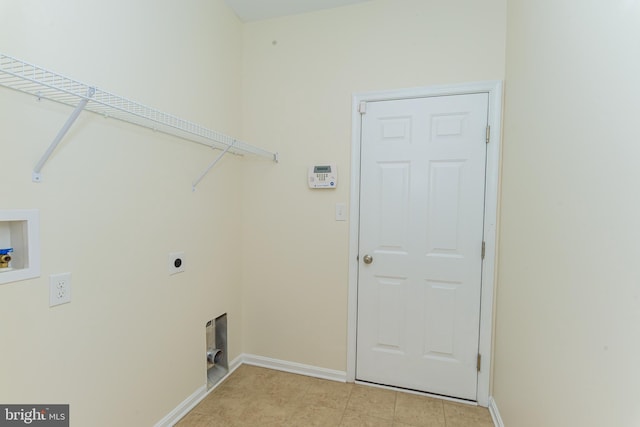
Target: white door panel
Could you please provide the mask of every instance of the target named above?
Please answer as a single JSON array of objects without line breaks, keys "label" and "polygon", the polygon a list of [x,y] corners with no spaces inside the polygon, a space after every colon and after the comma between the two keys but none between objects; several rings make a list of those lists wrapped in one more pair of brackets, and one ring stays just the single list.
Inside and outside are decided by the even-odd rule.
[{"label": "white door panel", "polygon": [[[481,272],[481,250],[483,227],[487,114],[488,94],[472,94],[388,101],[369,102],[362,120],[360,210],[360,261],[358,287],[357,379],[475,400],[476,396]],[[371,265],[363,262],[364,254],[374,257]]]}]

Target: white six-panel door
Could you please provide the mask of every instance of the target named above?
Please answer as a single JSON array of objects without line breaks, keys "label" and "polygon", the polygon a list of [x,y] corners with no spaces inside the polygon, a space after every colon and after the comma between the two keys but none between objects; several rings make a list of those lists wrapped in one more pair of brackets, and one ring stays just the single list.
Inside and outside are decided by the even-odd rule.
[{"label": "white six-panel door", "polygon": [[474,94],[369,102],[362,117],[359,250],[356,379],[473,400],[477,397],[477,373],[482,265],[482,254],[488,94]]}]

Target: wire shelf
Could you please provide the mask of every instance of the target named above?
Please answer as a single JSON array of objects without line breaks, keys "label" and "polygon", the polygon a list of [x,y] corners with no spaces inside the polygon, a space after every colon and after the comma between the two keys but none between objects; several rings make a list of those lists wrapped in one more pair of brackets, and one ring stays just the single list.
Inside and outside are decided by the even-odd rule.
[{"label": "wire shelf", "polygon": [[228,151],[235,154],[252,154],[278,161],[278,154],[270,152],[189,121],[78,81],[10,56],[0,53],[0,85],[36,96],[71,106],[76,107],[84,100],[88,100],[83,109],[99,114],[141,126],[214,148]]}]

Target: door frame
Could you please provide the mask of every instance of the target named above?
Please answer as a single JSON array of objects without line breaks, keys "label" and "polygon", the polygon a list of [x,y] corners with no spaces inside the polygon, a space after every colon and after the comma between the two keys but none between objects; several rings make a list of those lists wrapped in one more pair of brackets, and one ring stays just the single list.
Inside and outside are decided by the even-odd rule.
[{"label": "door frame", "polygon": [[350,193],[349,258],[347,357],[347,381],[351,382],[355,381],[356,371],[357,306],[359,234],[360,192],[361,116],[359,109],[361,102],[381,101],[464,94],[487,93],[489,97],[488,114],[488,122],[491,128],[490,141],[487,147],[487,162],[486,167],[484,225],[485,257],[483,264],[480,309],[479,351],[482,356],[477,388],[477,404],[486,408],[489,404],[492,363],[492,348],[493,336],[495,275],[497,258],[497,229],[499,194],[502,106],[502,81],[485,81],[470,83],[434,86],[355,94],[352,98],[351,182]]}]

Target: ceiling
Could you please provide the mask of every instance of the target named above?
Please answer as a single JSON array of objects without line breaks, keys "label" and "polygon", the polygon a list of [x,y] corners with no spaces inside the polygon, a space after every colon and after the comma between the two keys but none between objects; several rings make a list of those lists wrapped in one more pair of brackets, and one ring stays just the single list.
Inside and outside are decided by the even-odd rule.
[{"label": "ceiling", "polygon": [[365,2],[371,0],[224,0],[235,12],[238,17],[244,22],[256,21],[289,15],[304,13],[345,6],[353,4]]}]

